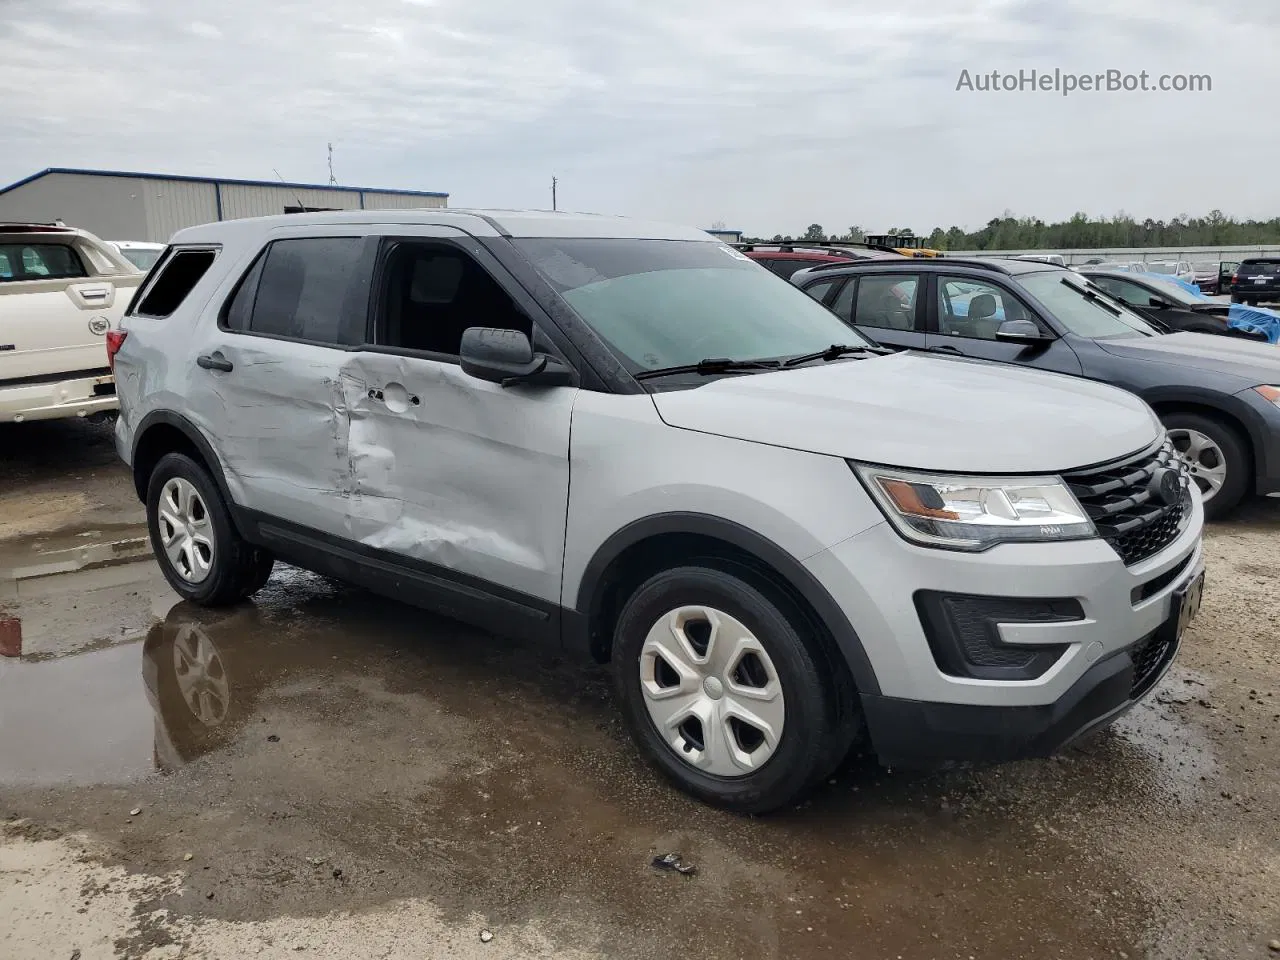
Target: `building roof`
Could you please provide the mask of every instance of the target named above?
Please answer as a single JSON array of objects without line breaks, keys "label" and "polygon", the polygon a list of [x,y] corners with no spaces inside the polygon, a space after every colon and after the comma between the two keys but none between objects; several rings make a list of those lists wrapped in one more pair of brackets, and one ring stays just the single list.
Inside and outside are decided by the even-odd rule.
[{"label": "building roof", "polygon": [[231,237],[260,237],[279,227],[295,228],[301,225],[376,224],[422,224],[453,227],[472,236],[527,238],[678,240],[718,243],[704,231],[679,225],[604,215],[527,210],[478,210],[451,208],[414,209],[332,211],[229,220],[186,228],[177,232],[170,241],[176,244],[222,242]]},{"label": "building roof", "polygon": [[253,180],[139,172],[50,167],[0,189],[1,195],[51,174],[58,174],[188,182],[297,189],[308,189],[363,193],[381,193],[440,198],[447,198],[449,193],[440,192],[373,187],[342,186],[329,184],[286,182],[278,180]]}]

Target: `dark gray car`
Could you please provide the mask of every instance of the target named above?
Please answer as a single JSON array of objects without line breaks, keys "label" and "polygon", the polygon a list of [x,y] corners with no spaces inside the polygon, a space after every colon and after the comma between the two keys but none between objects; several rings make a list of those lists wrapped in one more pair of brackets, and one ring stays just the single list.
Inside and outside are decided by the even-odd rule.
[{"label": "dark gray car", "polygon": [[916,349],[1050,370],[1113,384],[1138,394],[1156,410],[1176,445],[1190,463],[1210,518],[1220,517],[1249,494],[1280,495],[1280,351],[1275,346],[1202,333],[1164,333],[1084,277],[1072,271],[1024,260],[949,259],[836,264],[800,271],[791,280],[877,342],[896,349]]}]

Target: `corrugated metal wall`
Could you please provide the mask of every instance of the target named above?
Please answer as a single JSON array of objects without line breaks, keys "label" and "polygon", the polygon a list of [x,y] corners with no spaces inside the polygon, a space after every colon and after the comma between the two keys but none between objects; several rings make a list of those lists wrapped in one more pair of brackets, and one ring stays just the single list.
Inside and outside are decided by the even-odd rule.
[{"label": "corrugated metal wall", "polygon": [[[67,224],[87,229],[105,239],[167,242],[176,230],[219,220],[219,194],[221,202],[221,220],[285,214],[287,207],[351,210],[361,209],[360,191],[268,185],[254,185],[102,175],[50,173],[0,196],[0,220],[52,221],[61,217]],[[447,198],[397,193],[393,191],[364,191],[365,209],[446,208]]]},{"label": "corrugated metal wall", "polygon": [[425,208],[443,208],[447,206],[446,198],[377,191],[364,191],[364,203],[366,209],[402,209]]},{"label": "corrugated metal wall", "polygon": [[359,195],[354,192],[294,188],[283,186],[250,186],[230,184],[221,184],[223,219],[233,219],[284,214],[286,207],[304,206],[310,208],[359,209]]},{"label": "corrugated metal wall", "polygon": [[[131,184],[144,201],[147,236],[139,238],[157,242],[167,242],[174,232],[187,227],[218,220],[216,193],[215,185],[209,183],[167,180],[136,179],[128,180],[120,179],[119,182]],[[112,178],[102,178],[98,182],[105,184]]]},{"label": "corrugated metal wall", "polygon": [[68,225],[85,229],[105,240],[148,240],[144,197],[136,185],[146,182],[133,179],[96,177],[65,174],[49,174],[0,195],[0,221],[52,222],[60,218]]}]

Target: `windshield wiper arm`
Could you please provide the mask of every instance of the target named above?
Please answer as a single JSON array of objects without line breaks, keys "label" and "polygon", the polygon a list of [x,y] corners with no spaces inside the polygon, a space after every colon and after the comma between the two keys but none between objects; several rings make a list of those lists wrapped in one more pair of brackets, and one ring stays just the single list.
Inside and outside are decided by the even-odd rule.
[{"label": "windshield wiper arm", "polygon": [[707,358],[699,361],[695,364],[680,365],[641,371],[633,376],[638,381],[659,377],[683,374],[710,375],[753,370],[776,369],[782,365],[778,360],[736,360],[728,358]]},{"label": "windshield wiper arm", "polygon": [[1094,303],[1103,309],[1117,317],[1121,317],[1121,311],[1105,300],[1104,297],[1088,289],[1083,289],[1073,284],[1064,277],[1060,282],[1077,292],[1087,300]]},{"label": "windshield wiper arm", "polygon": [[862,345],[833,344],[823,350],[789,359],[782,365],[786,367],[796,366],[817,360],[830,361],[846,355],[861,354],[883,355],[894,352],[885,348]]}]

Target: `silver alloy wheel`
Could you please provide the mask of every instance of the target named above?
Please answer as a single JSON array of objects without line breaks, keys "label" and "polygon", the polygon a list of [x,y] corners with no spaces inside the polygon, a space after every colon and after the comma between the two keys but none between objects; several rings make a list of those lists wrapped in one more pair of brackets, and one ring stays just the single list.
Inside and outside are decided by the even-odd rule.
[{"label": "silver alloy wheel", "polygon": [[229,682],[219,652],[202,628],[193,624],[188,624],[180,628],[173,645],[174,668],[180,694],[184,702],[195,718],[206,727],[218,726],[226,717],[230,702]]},{"label": "silver alloy wheel", "polygon": [[166,482],[161,492],[157,519],[161,541],[169,561],[175,571],[188,583],[199,584],[209,576],[214,558],[214,535],[206,504],[192,483],[181,477],[174,477]]},{"label": "silver alloy wheel", "polygon": [[1226,480],[1227,468],[1225,457],[1219,445],[1205,434],[1186,428],[1173,428],[1166,431],[1175,448],[1189,466],[1192,478],[1201,492],[1203,502],[1209,501],[1219,492]]},{"label": "silver alloy wheel", "polygon": [[659,619],[649,631],[640,652],[640,680],[648,714],[662,737],[683,761],[711,775],[734,779],[755,772],[774,755],[782,736],[785,719],[785,702],[779,676],[764,646],[744,624],[724,612],[700,604],[676,608]]}]

